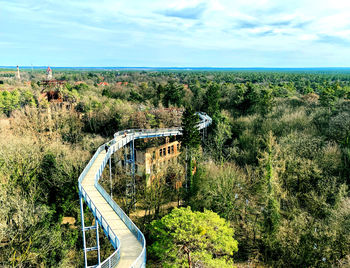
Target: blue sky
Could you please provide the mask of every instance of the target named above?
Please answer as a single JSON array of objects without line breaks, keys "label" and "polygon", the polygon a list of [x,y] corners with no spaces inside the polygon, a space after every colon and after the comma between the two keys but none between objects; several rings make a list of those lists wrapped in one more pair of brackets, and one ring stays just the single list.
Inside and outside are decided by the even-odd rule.
[{"label": "blue sky", "polygon": [[278,1],[258,0],[138,0],[0,0],[0,66],[27,65],[42,66],[99,66],[200,67],[350,67],[350,0],[283,0]]}]

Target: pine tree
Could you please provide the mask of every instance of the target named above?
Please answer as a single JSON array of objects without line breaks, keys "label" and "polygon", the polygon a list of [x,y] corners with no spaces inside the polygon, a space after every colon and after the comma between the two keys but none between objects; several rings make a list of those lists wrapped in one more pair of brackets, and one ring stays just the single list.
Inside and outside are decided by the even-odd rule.
[{"label": "pine tree", "polygon": [[183,102],[183,98],[185,94],[185,92],[183,86],[179,84],[172,81],[171,81],[165,86],[164,91],[163,105],[168,108],[170,105],[174,105],[180,107]]},{"label": "pine tree", "polygon": [[277,196],[278,185],[276,173],[275,161],[276,153],[273,148],[274,144],[276,147],[274,136],[273,138],[272,132],[269,132],[266,142],[267,147],[265,151],[261,160],[264,170],[264,184],[266,185],[265,202],[265,208],[263,212],[264,220],[263,224],[265,235],[269,238],[273,238],[279,227],[280,219],[280,208]]},{"label": "pine tree", "polygon": [[187,107],[184,112],[182,118],[182,136],[181,140],[182,142],[181,147],[184,152],[185,150],[186,158],[186,186],[188,190],[188,196],[191,195],[193,186],[192,183],[193,179],[192,168],[192,157],[193,153],[199,146],[201,141],[200,137],[200,133],[197,127],[199,121],[199,117],[194,111],[192,107]]},{"label": "pine tree", "polygon": [[220,94],[220,86],[216,83],[210,83],[204,97],[204,111],[205,111],[211,116],[215,119],[218,115],[220,112],[219,102]]},{"label": "pine tree", "polygon": [[238,251],[238,242],[233,238],[234,234],[234,229],[230,227],[230,223],[212,211],[206,210],[203,212],[193,212],[190,207],[185,208],[176,208],[170,213],[159,220],[153,221],[150,226],[150,233],[153,243],[150,247],[150,251],[152,255],[158,257],[164,267],[233,267],[232,254]]},{"label": "pine tree", "polygon": [[278,175],[284,168],[284,161],[279,158],[279,147],[271,131],[267,135],[265,142],[266,149],[262,154],[259,163],[261,167],[262,175],[262,187],[261,195],[263,208],[262,219],[262,240],[264,244],[264,256],[267,262],[271,255],[274,250],[277,240],[276,236],[280,228],[281,221],[280,206],[280,200],[282,196],[284,196],[283,190],[279,184]]},{"label": "pine tree", "polygon": [[186,149],[194,149],[199,147],[201,141],[200,137],[200,133],[197,127],[197,125],[199,122],[199,117],[195,112],[192,107],[187,107],[184,112],[182,116],[182,139],[181,137],[182,144],[182,148]]},{"label": "pine tree", "polygon": [[274,102],[273,90],[270,88],[265,88],[261,90],[260,95],[259,101],[260,111],[262,116],[265,117],[271,112],[273,108]]}]

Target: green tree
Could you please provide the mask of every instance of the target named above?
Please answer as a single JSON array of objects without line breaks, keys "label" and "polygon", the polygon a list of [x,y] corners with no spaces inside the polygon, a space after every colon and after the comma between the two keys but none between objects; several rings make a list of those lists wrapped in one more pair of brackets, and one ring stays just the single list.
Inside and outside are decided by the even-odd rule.
[{"label": "green tree", "polygon": [[192,192],[192,188],[193,173],[192,175],[193,155],[197,148],[198,149],[201,141],[200,137],[200,133],[197,127],[199,121],[199,117],[194,111],[192,107],[187,107],[184,112],[182,118],[182,125],[181,150],[185,151],[186,155],[186,184],[188,191],[189,196]]},{"label": "green tree", "polygon": [[10,116],[11,112],[16,109],[19,108],[20,104],[20,96],[17,90],[11,92],[4,90],[6,91],[0,92],[0,111],[8,116]]},{"label": "green tree", "polygon": [[221,120],[218,121],[216,129],[214,131],[212,146],[213,148],[213,154],[216,160],[222,163],[223,163],[225,156],[225,143],[231,138],[232,134],[229,122],[228,123],[228,118],[224,116],[222,116]]},{"label": "green tree", "polygon": [[279,203],[277,199],[277,195],[276,191],[278,187],[276,167],[276,162],[277,155],[275,147],[277,147],[275,140],[271,132],[270,131],[266,140],[266,151],[262,154],[262,158],[260,159],[263,170],[264,179],[263,183],[266,187],[265,192],[265,207],[263,211],[264,220],[263,225],[264,232],[267,238],[268,239],[273,238],[277,231],[279,227],[280,219],[280,208]]},{"label": "green tree", "polygon": [[241,85],[237,90],[237,92],[235,98],[236,107],[241,113],[246,114],[250,113],[253,111],[253,107],[257,104],[259,98],[258,95],[257,87],[250,82],[249,82],[245,84],[245,86]]},{"label": "green tree", "polygon": [[334,105],[336,100],[336,96],[335,91],[332,87],[326,87],[325,90],[324,88],[320,94],[320,99],[319,99],[322,105],[327,107],[332,108]]},{"label": "green tree", "polygon": [[273,90],[270,88],[263,88],[260,93],[259,104],[260,110],[263,117],[265,117],[267,114],[271,112],[273,107],[274,101]]},{"label": "green tree", "polygon": [[198,130],[197,125],[199,122],[199,117],[195,112],[192,107],[188,106],[185,110],[182,116],[182,131],[181,129],[182,135],[181,140],[182,144],[181,148],[186,149],[198,148],[200,144],[201,141],[199,129]]},{"label": "green tree", "polygon": [[170,105],[174,105],[179,107],[182,105],[184,96],[185,96],[185,92],[183,86],[172,81],[165,86],[164,90],[164,94],[163,103],[165,107],[169,107]]},{"label": "green tree", "polygon": [[203,101],[204,95],[203,91],[201,87],[201,85],[198,80],[196,80],[189,86],[193,94],[192,101],[192,103],[196,111],[202,110],[201,109],[203,105]]},{"label": "green tree", "polygon": [[218,117],[220,110],[219,104],[220,94],[220,86],[216,83],[210,83],[207,90],[205,95],[204,96],[204,103],[203,108],[204,106],[204,111],[214,118],[214,120]]},{"label": "green tree", "polygon": [[33,94],[30,90],[25,90],[21,92],[20,98],[20,102],[21,106],[30,105],[28,106],[34,107],[36,105],[35,100]]},{"label": "green tree", "polygon": [[233,253],[239,250],[237,241],[233,238],[234,232],[229,223],[212,211],[206,210],[203,212],[192,212],[190,207],[185,208],[175,208],[172,212],[161,219],[152,222],[150,226],[150,233],[153,243],[150,248],[150,252],[156,256],[162,263],[163,267],[174,267],[183,266],[194,267],[194,263],[200,264],[205,267],[232,267],[233,263],[231,258]]},{"label": "green tree", "polygon": [[154,106],[158,107],[159,103],[161,103],[164,96],[164,87],[160,84],[157,85],[159,86],[153,86],[155,87],[155,91],[156,93],[154,97],[152,102]]}]

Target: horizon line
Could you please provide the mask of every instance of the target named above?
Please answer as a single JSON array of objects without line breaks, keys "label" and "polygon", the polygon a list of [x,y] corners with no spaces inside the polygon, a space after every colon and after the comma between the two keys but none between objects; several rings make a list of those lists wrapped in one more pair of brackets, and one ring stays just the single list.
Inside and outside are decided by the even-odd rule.
[{"label": "horizon line", "polygon": [[[220,67],[198,66],[155,66],[157,67],[149,66],[66,66],[44,65],[18,65],[21,68],[45,68],[49,67],[56,68],[113,68],[113,69],[117,68],[128,69],[126,68],[135,69],[190,69],[350,69],[350,66],[342,67],[333,66],[321,67],[309,66],[311,67]],[[1,66],[0,64],[0,69],[7,68],[17,68],[17,65],[9,65],[7,66],[5,65]]]}]

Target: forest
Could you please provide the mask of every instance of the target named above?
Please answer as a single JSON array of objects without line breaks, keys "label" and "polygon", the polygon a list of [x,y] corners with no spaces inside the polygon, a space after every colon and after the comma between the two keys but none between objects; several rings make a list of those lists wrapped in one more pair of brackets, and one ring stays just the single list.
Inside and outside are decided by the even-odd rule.
[{"label": "forest", "polygon": [[[135,203],[129,207],[125,194],[125,184],[128,177],[117,165],[113,166],[113,197],[145,235],[147,243],[147,267],[350,267],[350,73],[342,70],[324,71],[288,71],[152,70],[77,70],[53,69],[54,79],[64,81],[63,85],[44,86],[45,69],[23,70],[18,80],[13,69],[0,69],[0,167],[0,267],[83,267],[84,262],[78,189],[78,177],[98,147],[113,138],[113,133],[126,129],[182,126],[196,119],[192,116],[195,111],[205,112],[212,117],[213,123],[205,133],[190,133],[182,138],[182,153],[178,161],[166,164],[163,174],[147,186],[144,179],[137,180]],[[113,250],[101,231],[101,259],[106,258]],[[136,144],[139,149],[164,142],[158,138]],[[101,181],[105,189],[110,190],[107,170]],[[178,180],[183,187],[173,187]],[[94,218],[90,215],[86,220],[91,222]]]}]

